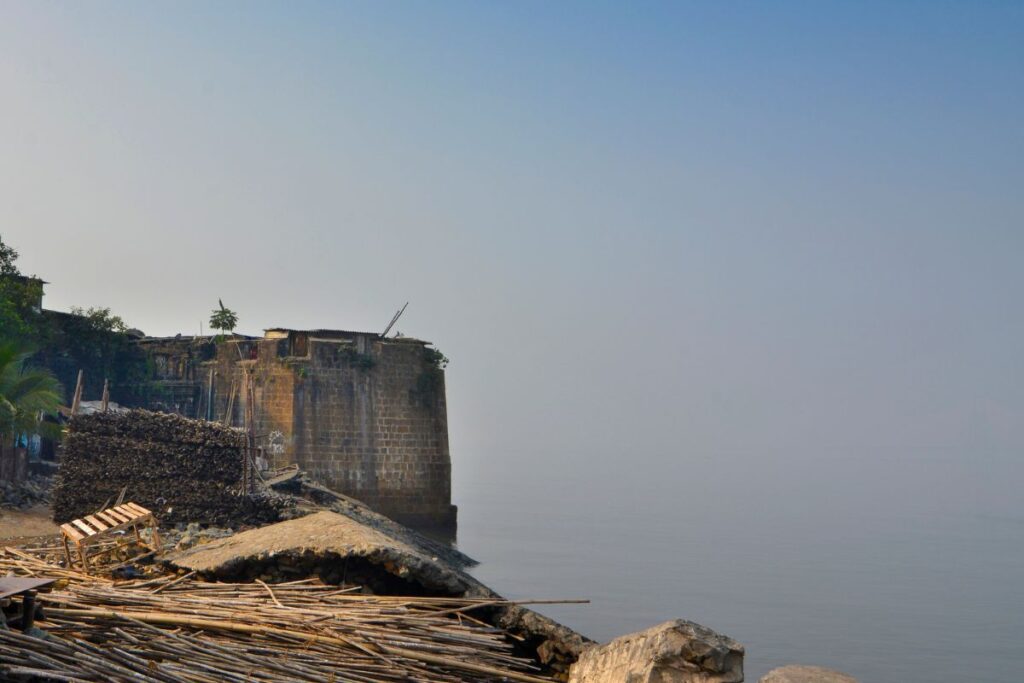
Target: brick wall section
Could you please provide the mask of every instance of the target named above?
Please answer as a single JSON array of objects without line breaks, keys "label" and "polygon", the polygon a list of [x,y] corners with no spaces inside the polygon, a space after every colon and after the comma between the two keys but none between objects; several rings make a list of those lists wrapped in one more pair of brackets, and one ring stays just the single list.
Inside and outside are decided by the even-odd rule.
[{"label": "brick wall section", "polygon": [[257,438],[271,464],[280,467],[294,462],[330,488],[359,499],[383,513],[404,522],[419,525],[454,525],[456,511],[450,502],[450,470],[444,374],[426,358],[424,342],[403,339],[383,340],[372,334],[350,333],[346,338],[318,338],[312,334],[298,345],[288,338],[232,341],[218,345],[215,359],[197,362],[193,352],[185,375],[195,380],[200,412],[206,413],[211,369],[214,375],[212,416],[234,426],[243,426],[246,405],[245,374],[253,378]]},{"label": "brick wall section", "polygon": [[421,374],[437,372],[424,361],[422,345],[410,342],[366,342],[365,352],[375,360],[372,368],[361,367],[346,354],[345,346],[332,341],[309,341],[310,360],[292,375],[298,377],[295,384],[291,448],[295,461],[314,476],[336,490],[354,496],[382,512],[401,519],[427,518],[452,514],[450,503],[450,463],[442,373],[437,391],[420,392]]}]

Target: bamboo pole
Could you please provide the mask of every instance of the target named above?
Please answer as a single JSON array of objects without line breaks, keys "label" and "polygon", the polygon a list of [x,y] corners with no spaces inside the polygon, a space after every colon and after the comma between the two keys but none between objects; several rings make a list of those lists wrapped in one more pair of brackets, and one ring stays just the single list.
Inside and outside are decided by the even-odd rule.
[{"label": "bamboo pole", "polygon": [[71,408],[71,416],[77,415],[81,400],[84,384],[84,370],[80,369],[77,376],[77,380]]},{"label": "bamboo pole", "polygon": [[[97,617],[116,620],[134,620],[146,623],[173,626],[181,626],[202,630],[230,631],[255,635],[276,635],[289,636],[297,639],[353,647],[361,650],[365,647],[345,638],[263,625],[174,615],[158,612],[123,612],[99,609],[71,609],[47,608],[47,615],[64,616]],[[386,645],[375,645],[383,653],[458,669],[503,677],[526,683],[550,683],[550,679],[541,678],[457,659]],[[374,646],[369,646],[371,653]]]},{"label": "bamboo pole", "polygon": [[[120,582],[59,568],[35,554],[13,549],[0,549],[0,573],[64,576],[53,592],[38,595],[46,618],[38,621],[55,642],[0,636],[0,679],[14,666],[28,667],[55,674],[52,680],[126,681],[212,683],[220,681],[283,683],[293,681],[349,681],[353,683],[393,683],[399,681],[450,683],[503,680],[521,683],[552,683],[536,663],[517,654],[511,634],[468,616],[467,611],[513,603],[485,598],[381,596],[352,593],[353,587],[326,585],[313,578],[270,584],[260,580],[250,583],[204,582],[189,574],[163,576]],[[60,553],[59,545],[45,552]]]}]

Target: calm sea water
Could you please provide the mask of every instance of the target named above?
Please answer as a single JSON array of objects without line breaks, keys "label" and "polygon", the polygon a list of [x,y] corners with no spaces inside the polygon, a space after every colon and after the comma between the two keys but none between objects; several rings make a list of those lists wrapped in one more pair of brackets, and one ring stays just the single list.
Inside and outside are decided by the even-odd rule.
[{"label": "calm sea water", "polygon": [[779,472],[769,464],[754,472],[713,461],[634,467],[624,460],[620,467],[480,467],[456,482],[454,499],[460,507],[459,548],[482,562],[473,574],[510,598],[590,598],[592,604],[548,607],[540,610],[590,637],[602,641],[673,618],[689,618],[735,638],[746,646],[746,679],[754,681],[776,665],[808,662],[849,672],[864,683],[890,681],[1019,683],[1024,680],[1024,515],[1018,511],[1016,466],[926,458],[883,467],[828,463]]}]

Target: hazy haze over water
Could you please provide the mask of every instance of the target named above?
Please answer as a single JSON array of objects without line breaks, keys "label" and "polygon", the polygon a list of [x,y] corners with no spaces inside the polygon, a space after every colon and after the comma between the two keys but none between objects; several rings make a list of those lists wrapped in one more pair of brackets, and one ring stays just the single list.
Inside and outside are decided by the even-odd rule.
[{"label": "hazy haze over water", "polygon": [[527,597],[593,597],[594,605],[550,610],[594,637],[606,638],[668,617],[691,617],[747,644],[750,675],[793,659],[842,667],[866,680],[1019,681],[1022,662],[1024,379],[1024,267],[1024,5],[1017,3],[867,3],[545,4],[0,4],[0,236],[22,252],[21,267],[49,279],[48,307],[106,305],[149,334],[195,333],[219,297],[239,312],[243,333],[271,326],[379,329],[409,299],[400,331],[434,341],[450,358],[448,390],[455,501],[462,507],[460,543],[499,590]]}]

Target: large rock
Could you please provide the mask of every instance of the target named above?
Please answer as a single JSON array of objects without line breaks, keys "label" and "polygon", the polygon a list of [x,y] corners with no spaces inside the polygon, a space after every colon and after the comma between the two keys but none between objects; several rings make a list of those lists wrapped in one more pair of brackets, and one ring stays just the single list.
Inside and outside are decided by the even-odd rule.
[{"label": "large rock", "polygon": [[797,665],[788,665],[773,670],[760,679],[760,683],[857,683],[856,679],[848,675],[832,670],[817,666]]},{"label": "large rock", "polygon": [[734,640],[693,622],[676,619],[643,631],[620,637],[602,646],[593,646],[585,650],[570,670],[570,683],[739,683],[743,681],[743,647]]}]

